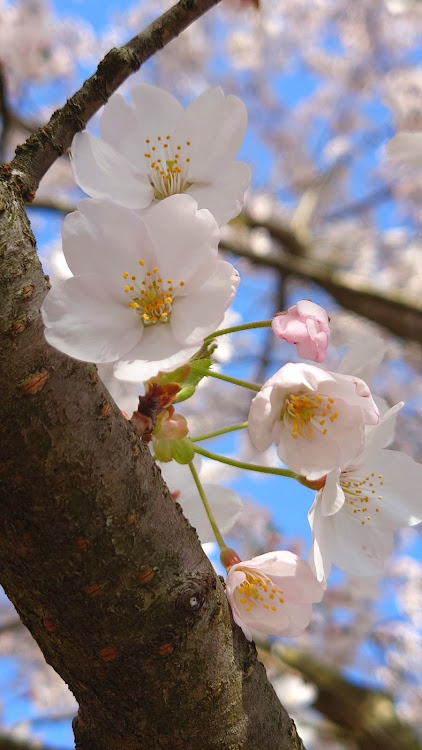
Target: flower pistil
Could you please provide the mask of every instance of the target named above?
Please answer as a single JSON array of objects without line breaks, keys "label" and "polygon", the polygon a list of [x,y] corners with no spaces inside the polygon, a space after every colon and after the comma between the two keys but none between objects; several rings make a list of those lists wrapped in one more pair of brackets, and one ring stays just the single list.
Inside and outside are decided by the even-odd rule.
[{"label": "flower pistil", "polygon": [[371,516],[367,513],[379,513],[379,507],[376,507],[382,499],[382,495],[383,475],[372,473],[369,475],[363,475],[360,479],[354,471],[353,474],[353,480],[347,480],[347,473],[340,476],[340,483],[345,495],[345,502],[350,512],[357,516],[363,526],[366,521],[371,521]]},{"label": "flower pistil", "polygon": [[[135,295],[128,304],[129,307],[137,311],[145,328],[160,323],[168,323],[170,320],[172,307],[174,299],[174,291],[172,279],[167,279],[166,286],[159,272],[158,265],[151,270],[146,272],[141,283],[137,282],[136,275],[130,276],[130,283],[125,285],[124,289],[125,293],[129,294],[135,291]],[[124,280],[129,280],[129,273],[124,271],[123,276]],[[139,265],[144,268],[145,265],[144,260],[140,260]],[[180,287],[184,287],[184,281],[179,282]]]},{"label": "flower pistil", "polygon": [[335,409],[335,400],[331,398],[324,399],[320,396],[309,393],[300,392],[296,394],[290,394],[285,398],[281,414],[281,418],[290,429],[292,437],[296,439],[303,437],[310,439],[314,437],[314,429],[326,436],[329,427],[338,417],[338,413]]},{"label": "flower pistil", "polygon": [[[285,603],[282,595],[283,591],[274,585],[274,583],[268,577],[257,575],[256,573],[252,574],[244,570],[246,578],[240,585],[236,593],[239,604],[243,606],[247,612],[251,612],[254,606],[262,607],[266,610],[276,612],[278,602]],[[238,570],[243,570],[239,566]]]},{"label": "flower pistil", "polygon": [[[146,138],[146,151],[144,154],[148,167],[148,174],[150,183],[153,187],[155,192],[155,199],[160,200],[177,193],[182,193],[189,189],[191,185],[187,179],[190,160],[190,156],[185,156],[185,152],[190,153],[190,149],[191,141],[188,140],[184,146],[178,144],[175,148],[171,142],[171,136],[167,135],[164,139],[161,135],[154,139]],[[151,145],[152,141],[157,145]]]}]

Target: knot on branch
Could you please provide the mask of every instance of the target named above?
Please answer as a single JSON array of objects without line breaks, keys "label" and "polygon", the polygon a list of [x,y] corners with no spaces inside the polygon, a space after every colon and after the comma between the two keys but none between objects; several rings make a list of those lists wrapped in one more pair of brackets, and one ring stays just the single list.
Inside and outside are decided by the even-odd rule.
[{"label": "knot on branch", "polygon": [[193,578],[187,579],[179,593],[176,602],[177,609],[188,619],[195,616],[202,607],[206,599],[206,594],[211,590],[216,588],[216,583],[214,578],[210,577],[206,577],[201,579]]}]

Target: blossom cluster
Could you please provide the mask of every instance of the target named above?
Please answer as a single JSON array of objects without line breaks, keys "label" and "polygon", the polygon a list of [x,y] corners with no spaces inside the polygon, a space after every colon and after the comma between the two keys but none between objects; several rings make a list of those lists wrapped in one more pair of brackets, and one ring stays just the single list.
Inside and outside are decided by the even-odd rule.
[{"label": "blossom cluster", "polygon": [[247,118],[244,104],[235,96],[225,96],[220,88],[208,90],[184,110],[173,96],[153,86],[141,84],[133,88],[131,105],[118,93],[114,94],[104,108],[100,121],[100,138],[85,132],[75,136],[71,152],[71,160],[76,181],[90,197],[81,201],[76,211],[65,219],[62,233],[64,256],[73,276],[51,290],[42,307],[47,339],[50,344],[76,359],[98,363],[114,363],[115,377],[138,383],[156,375],[160,371],[170,371],[191,358],[201,347],[205,337],[217,328],[235,295],[239,280],[237,270],[218,255],[219,226],[238,215],[251,174],[246,164],[234,160],[244,137]]},{"label": "blossom cluster", "polygon": [[184,109],[171,94],[143,83],[132,90],[131,104],[115,93],[102,111],[99,139],[85,132],[75,136],[71,154],[75,180],[89,195],[63,223],[63,249],[71,276],[50,290],[42,307],[46,339],[51,345],[77,359],[111,366],[117,379],[137,383],[148,381],[131,421],[139,436],[151,445],[174,497],[205,543],[217,538],[227,575],[226,591],[234,619],[249,640],[255,631],[290,637],[300,634],[311,620],[312,604],[322,600],[332,564],[354,575],[369,576],[379,573],[393,546],[393,530],[420,522],[422,514],[418,491],[422,478],[422,467],[404,454],[386,448],[393,438],[396,416],[402,404],[380,411],[368,385],[362,378],[364,367],[348,352],[344,365],[349,371],[330,372],[322,367],[330,339],[330,319],[323,308],[307,299],[276,315],[270,326],[277,337],[297,347],[298,356],[316,363],[288,362],[260,387],[250,386],[257,391],[249,409],[248,428],[253,446],[262,453],[274,443],[287,475],[318,492],[308,514],[313,536],[308,564],[290,551],[275,550],[242,562],[225,544],[221,534],[229,532],[242,510],[241,499],[231,490],[201,483],[195,460],[195,442],[189,438],[186,418],[174,412],[174,404],[192,396],[202,377],[211,376],[212,350],[209,345],[236,293],[240,278],[235,268],[219,256],[220,227],[240,212],[250,175],[248,166],[235,160],[246,130],[246,108],[236,96],[225,96],[219,88],[208,90]]},{"label": "blossom cluster", "polygon": [[[249,433],[252,441],[259,450],[264,450],[274,441],[279,456],[286,465],[302,476],[304,484],[318,491],[308,515],[313,537],[309,563],[324,586],[333,564],[352,575],[371,576],[381,572],[385,558],[393,551],[393,530],[419,523],[422,519],[422,506],[418,489],[422,480],[422,466],[403,453],[385,448],[393,441],[396,416],[404,403],[400,403],[389,409],[383,406],[381,417],[368,385],[358,376],[326,371],[313,365],[289,362],[267,381],[253,400],[249,416]],[[344,359],[353,370],[362,371],[361,352],[359,345],[356,350],[356,363],[353,369],[353,352],[348,352]],[[290,320],[297,326],[298,311],[296,306],[286,313],[287,329]],[[309,336],[311,348],[314,333],[313,329]],[[315,319],[315,310],[312,314],[312,325]],[[319,359],[319,353],[315,352],[315,359]]]}]

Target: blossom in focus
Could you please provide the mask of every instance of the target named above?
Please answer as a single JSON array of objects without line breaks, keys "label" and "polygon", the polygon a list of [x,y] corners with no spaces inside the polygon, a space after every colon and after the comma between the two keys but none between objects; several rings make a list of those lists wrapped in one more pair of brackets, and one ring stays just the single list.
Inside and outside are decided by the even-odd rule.
[{"label": "blossom in focus", "polygon": [[[215,537],[191,473],[189,467],[172,461],[168,463],[157,463],[161,470],[164,479],[175,499],[181,506],[185,516],[196,530],[202,544],[216,541]],[[229,532],[242,512],[243,504],[239,496],[232,489],[212,483],[203,483],[203,488],[218,527],[223,535]],[[200,475],[201,461],[195,456],[194,463],[198,473]]]},{"label": "blossom in focus", "polygon": [[46,339],[53,346],[76,359],[98,363],[115,362],[115,376],[123,380],[140,382],[154,376],[160,371],[170,371],[185,363],[198,351],[205,337],[217,328],[234,296],[239,282],[238,273],[231,264],[218,257],[219,228],[208,210],[197,210],[196,201],[189,195],[175,195],[153,207],[142,217],[123,207],[109,202],[86,199],[80,203],[78,210],[66,217],[63,229],[63,252],[73,276],[50,289],[42,307]]},{"label": "blossom in focus", "polygon": [[377,424],[379,417],[378,410],[372,398],[370,390],[364,381],[356,377],[325,371],[315,366],[302,363],[288,363],[265,383],[252,401],[248,421],[249,435],[254,446],[261,451],[267,450],[272,443],[276,444],[279,457],[290,469],[312,480],[320,478],[353,458],[362,450],[365,437],[365,425]]},{"label": "blossom in focus", "polygon": [[300,357],[318,362],[324,362],[330,337],[329,320],[327,313],[322,307],[311,301],[304,299],[289,308],[284,312],[277,313],[272,322],[272,330],[277,337],[297,346],[297,350]]},{"label": "blossom in focus", "polygon": [[272,635],[292,637],[300,635],[310,622],[312,614],[312,603],[321,601],[325,589],[315,577],[308,564],[290,551],[274,551],[255,557],[250,560],[237,563],[229,569],[226,582],[226,592],[232,611],[234,621],[240,626],[248,640],[252,640],[252,630]]},{"label": "blossom in focus", "polygon": [[398,404],[387,412],[378,425],[368,430],[367,441],[361,454],[346,464],[342,470],[338,468],[329,473],[309,512],[309,520],[313,535],[310,557],[310,563],[319,580],[326,580],[333,564],[353,575],[370,576],[378,574],[382,569],[384,561],[393,551],[393,530],[419,523],[422,519],[422,502],[420,494],[422,483],[422,466],[407,455],[398,451],[384,449],[384,445],[391,441],[396,413],[403,404]]},{"label": "blossom in focus", "polygon": [[387,144],[386,151],[389,158],[400,165],[411,165],[418,168],[422,168],[422,132],[401,132],[394,136]]},{"label": "blossom in focus", "polygon": [[131,105],[118,93],[113,94],[104,108],[99,125],[100,139],[86,132],[75,135],[71,150],[73,170],[76,182],[90,197],[108,199],[131,209],[145,209],[152,203],[178,193],[188,193],[195,198],[200,208],[208,208],[220,226],[239,214],[250,179],[250,169],[245,163],[234,161],[244,138],[247,124],[246,108],[238,97],[231,95],[226,97],[220,87],[207,90],[184,110],[180,103],[168,92],[147,84],[139,84],[132,89]]}]

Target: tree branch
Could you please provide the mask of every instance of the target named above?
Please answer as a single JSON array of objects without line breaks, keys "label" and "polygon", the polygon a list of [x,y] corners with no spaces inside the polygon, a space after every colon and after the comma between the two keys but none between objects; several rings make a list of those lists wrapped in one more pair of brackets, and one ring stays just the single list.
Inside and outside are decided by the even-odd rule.
[{"label": "tree branch", "polygon": [[277,653],[284,662],[299,671],[305,679],[310,680],[318,689],[318,695],[313,705],[328,718],[347,731],[348,736],[355,740],[361,750],[421,750],[421,746],[415,731],[410,725],[402,723],[397,716],[392,699],[387,694],[368,688],[362,688],[347,681],[336,671],[316,661],[309,655],[296,648],[277,649]]},{"label": "tree branch", "polygon": [[45,341],[39,309],[47,289],[23,206],[10,185],[0,183],[0,380],[3,389],[0,404],[0,568],[3,587],[49,662],[69,685],[80,706],[74,729],[78,750],[172,750],[185,747],[194,750],[208,749],[277,750],[303,750],[294,725],[279,703],[256,656],[255,648],[232,623],[224,591],[194,532],[163,483],[147,447],[138,438],[97,377],[96,367],[72,360],[51,348]]},{"label": "tree branch", "polygon": [[16,149],[16,155],[10,164],[3,168],[3,174],[22,195],[25,201],[31,202],[41,179],[57,158],[69,148],[75,134],[84,129],[89,120],[127,78],[154,54],[175,38],[185,29],[208,10],[217,4],[220,0],[181,0],[121,48],[113,48],[99,64],[96,73],[86,81],[80,90],[68,100],[65,106],[54,113],[46,126],[38,129],[25,143]]},{"label": "tree branch", "polygon": [[29,740],[21,740],[16,739],[11,736],[5,735],[0,734],[0,750],[53,750],[55,749],[51,746],[48,747],[39,745],[34,743]]},{"label": "tree branch", "polygon": [[[310,258],[281,251],[270,252],[263,255],[257,254],[244,236],[238,238],[226,239],[220,243],[220,250],[248,259],[256,266],[275,269],[308,282],[315,283],[329,293],[341,306],[358,314],[384,327],[396,335],[422,344],[422,306],[410,303],[406,296],[398,293],[379,293],[370,288],[364,280],[350,273],[336,270]],[[285,237],[283,244],[288,241],[289,231],[281,232]],[[280,234],[274,225],[274,237],[276,231]],[[294,254],[296,245],[292,248]]]}]

